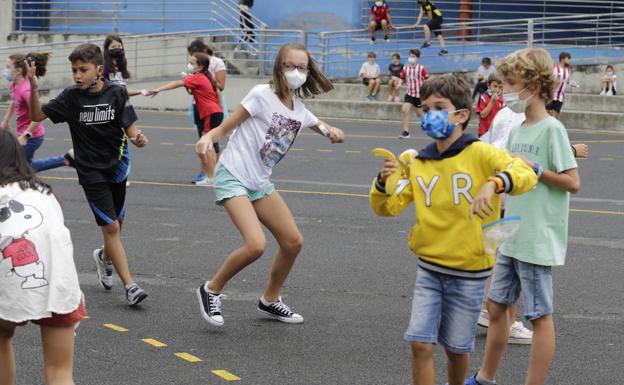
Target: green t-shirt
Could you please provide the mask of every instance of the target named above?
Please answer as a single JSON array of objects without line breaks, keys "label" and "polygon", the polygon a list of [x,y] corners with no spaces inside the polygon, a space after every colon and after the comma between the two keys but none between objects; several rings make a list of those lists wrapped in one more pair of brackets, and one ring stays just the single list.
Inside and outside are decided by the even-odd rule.
[{"label": "green t-shirt", "polygon": [[[501,247],[500,252],[504,255],[529,263],[547,266],[563,265],[565,260],[568,233],[569,193],[559,188],[546,185],[540,181],[532,192],[517,196],[505,196],[505,216],[521,216],[520,228]],[[515,127],[511,132],[506,146],[510,153],[517,153],[547,169],[559,173],[578,167],[573,154],[566,130],[562,123],[553,117],[549,117],[533,125]]]}]

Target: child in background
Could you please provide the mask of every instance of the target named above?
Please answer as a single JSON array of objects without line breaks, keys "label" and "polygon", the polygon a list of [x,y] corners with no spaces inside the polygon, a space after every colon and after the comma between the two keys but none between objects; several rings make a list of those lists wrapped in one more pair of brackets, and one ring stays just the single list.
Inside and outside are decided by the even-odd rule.
[{"label": "child in background", "polygon": [[77,325],[86,315],[73,258],[73,250],[70,234],[64,223],[62,211],[52,192],[51,188],[37,177],[29,166],[21,146],[13,135],[5,130],[0,130],[0,278],[0,369],[0,384],[14,385],[16,381],[16,368],[13,350],[13,340],[16,327],[26,325],[29,321],[40,326],[43,349],[45,379],[47,384],[73,385],[74,330]]},{"label": "child in background", "polygon": [[75,152],[75,165],[79,180],[96,221],[102,232],[104,240],[104,247],[95,249],[93,253],[100,285],[108,292],[112,289],[113,267],[117,272],[124,285],[128,306],[135,306],[147,297],[147,293],[136,284],[131,276],[126,255],[121,238],[121,229],[125,214],[126,183],[131,159],[128,147],[128,138],[136,147],[144,147],[148,142],[147,138],[136,126],[137,117],[131,104],[125,88],[113,85],[103,77],[103,56],[100,48],[92,44],[82,44],[75,48],[69,56],[75,85],[67,88],[60,94],[41,107],[37,89],[36,66],[34,62],[27,64],[27,75],[31,85],[30,116],[32,120],[39,121],[49,118],[55,123],[68,122]]},{"label": "child in background", "polygon": [[371,101],[375,101],[380,87],[381,81],[381,70],[380,66],[376,62],[376,54],[373,52],[368,52],[368,61],[363,63],[359,72],[359,76],[362,80],[363,84],[368,87],[368,93],[367,100]]},{"label": "child in background", "polygon": [[614,67],[611,65],[607,65],[605,69],[604,74],[602,78],[602,90],[600,94],[602,96],[604,95],[609,96],[613,96],[617,95],[616,82],[617,78],[614,71]]},{"label": "child in background", "polygon": [[[199,119],[196,123],[198,132],[200,138],[207,133],[221,124],[223,120],[223,112],[219,98],[219,90],[216,82],[208,69],[209,67],[210,58],[205,54],[201,53],[194,53],[190,59],[190,74],[181,80],[169,82],[149,92],[148,94],[154,96],[162,91],[172,90],[181,87],[185,87],[188,92],[192,94],[198,111]],[[200,167],[202,167],[202,172],[207,176],[203,179],[194,183],[199,186],[212,186],[219,148],[219,143],[214,141],[213,145],[214,151],[209,153],[206,162],[200,161]]]},{"label": "child in background", "polygon": [[484,250],[482,226],[500,218],[500,193],[506,192],[515,195],[531,191],[537,180],[536,175],[522,160],[513,158],[505,151],[480,142],[475,136],[465,133],[471,114],[471,90],[465,81],[452,75],[444,75],[424,82],[421,92],[425,113],[421,119],[421,129],[435,141],[422,150],[401,176],[405,182],[397,186],[386,186],[389,176],[398,171],[396,160],[386,160],[383,168],[374,180],[369,196],[372,210],[379,216],[397,216],[413,202],[417,219],[409,234],[408,245],[417,257],[417,270],[410,323],[404,337],[412,346],[413,384],[433,385],[435,381],[433,345],[438,343],[444,347],[448,360],[448,384],[463,385],[468,368],[470,352],[474,351],[474,340],[486,281],[494,264],[494,257]]},{"label": "child in background", "polygon": [[196,289],[202,317],[212,326],[222,326],[224,321],[221,311],[222,291],[227,282],[243,269],[261,256],[266,248],[266,240],[262,226],[266,226],[275,237],[280,247],[273,262],[267,288],[258,303],[258,312],[285,323],[303,323],[303,317],[292,311],[282,300],[280,293],[294,263],[303,246],[303,238],[288,207],[274,187],[270,180],[273,167],[283,158],[302,129],[309,128],[327,137],[334,143],[343,141],[344,135],[341,131],[322,122],[306,109],[300,98],[327,92],[333,88],[331,83],[319,70],[304,46],[295,44],[284,44],[275,58],[273,79],[271,83],[254,87],[228,119],[218,127],[205,135],[196,143],[196,151],[203,161],[213,150],[213,144],[233,130],[227,146],[220,158],[215,172],[214,189],[218,204],[223,205],[243,239],[243,245],[228,256],[222,266],[211,279]]},{"label": "child in background", "polygon": [[369,24],[368,28],[371,34],[371,38],[370,43],[373,44],[376,40],[376,31],[382,30],[384,35],[384,41],[389,43],[389,28],[395,28],[390,15],[390,8],[384,0],[376,0],[372,6],[370,12],[370,17]]},{"label": "child in background", "polygon": [[443,56],[448,54],[448,50],[446,50],[444,38],[442,33],[443,15],[441,11],[429,0],[418,0],[420,7],[420,11],[415,26],[419,25],[424,14],[427,14],[429,21],[426,25],[423,26],[425,35],[425,40],[421,48],[427,48],[431,46],[431,34],[433,31],[438,38],[441,49],[438,55]]},{"label": "child in background", "polygon": [[409,51],[408,63],[402,70],[401,77],[407,85],[407,91],[404,97],[403,103],[401,111],[402,115],[403,131],[399,137],[402,139],[410,138],[409,127],[409,123],[412,107],[416,108],[416,113],[419,118],[422,114],[422,106],[420,96],[420,88],[423,83],[429,76],[425,68],[419,64],[420,52],[418,49],[413,49]]},{"label": "child in background", "polygon": [[10,129],[10,120],[15,112],[18,140],[25,153],[27,161],[36,172],[72,165],[73,159],[73,151],[71,150],[63,156],[55,156],[41,159],[33,160],[35,153],[43,144],[46,132],[43,123],[30,121],[29,108],[31,87],[29,82],[25,79],[26,73],[25,59],[38,63],[36,77],[44,76],[46,72],[46,67],[50,54],[33,52],[26,55],[16,54],[9,56],[3,74],[4,79],[9,82],[11,101],[1,124],[2,128],[6,130]]},{"label": "child in background", "polygon": [[[118,85],[127,88],[126,80],[131,76],[127,68],[128,65],[122,40],[119,35],[110,35],[106,37],[103,47],[104,63],[103,76],[109,80],[111,84]],[[129,96],[135,96],[141,94],[142,91],[126,89]]]},{"label": "child in background", "polygon": [[559,64],[556,65],[553,70],[553,74],[555,82],[555,90],[552,101],[546,105],[546,109],[551,116],[557,118],[561,112],[565,97],[566,89],[567,86],[578,87],[578,83],[572,80],[571,79],[571,55],[567,52],[561,52],[559,56]]},{"label": "child in background", "polygon": [[504,81],[504,96],[507,106],[515,113],[526,113],[526,122],[511,131],[507,144],[508,151],[523,160],[533,169],[539,180],[536,188],[522,197],[506,197],[506,216],[522,216],[519,229],[509,237],[499,250],[488,299],[489,325],[483,362],[479,371],[465,382],[470,385],[495,385],[496,374],[506,349],[509,331],[509,307],[514,306],[521,294],[523,297],[525,316],[533,325],[533,336],[525,384],[541,384],[545,382],[555,351],[555,332],[553,318],[553,294],[552,267],[564,264],[567,245],[568,221],[570,194],[578,192],[580,185],[579,174],[565,127],[557,120],[547,114],[546,103],[553,97],[553,62],[545,49],[524,49],[507,56],[500,64],[498,70]]},{"label": "child in background", "polygon": [[400,61],[400,54],[395,52],[392,56],[392,61],[389,67],[390,79],[388,84],[389,88],[389,94],[387,102],[400,102],[400,98],[399,94],[402,83],[401,75],[403,70],[404,66]]},{"label": "child in background", "polygon": [[478,101],[477,96],[480,98],[481,94],[485,93],[487,91],[488,85],[487,83],[490,76],[495,73],[496,68],[492,63],[490,57],[485,57],[482,59],[482,63],[477,70],[476,77],[476,83],[472,96],[473,100]]},{"label": "child in background", "polygon": [[502,81],[495,74],[491,74],[487,82],[489,90],[481,95],[476,107],[476,111],[479,115],[479,121],[478,136],[480,137],[486,134],[489,129],[494,118],[504,105],[504,101],[500,93],[502,90]]}]

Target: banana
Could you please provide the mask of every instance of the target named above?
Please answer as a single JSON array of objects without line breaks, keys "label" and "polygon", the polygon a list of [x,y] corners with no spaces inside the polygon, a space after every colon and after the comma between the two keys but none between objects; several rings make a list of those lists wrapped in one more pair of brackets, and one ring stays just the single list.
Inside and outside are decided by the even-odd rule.
[{"label": "banana", "polygon": [[414,161],[417,156],[418,158],[418,151],[414,149],[409,149],[404,151],[403,151],[398,158],[400,163],[405,167],[407,167]]},{"label": "banana", "polygon": [[386,149],[382,148],[376,148],[371,151],[372,156],[384,157],[386,159],[391,160],[395,160],[396,156],[390,151]]}]

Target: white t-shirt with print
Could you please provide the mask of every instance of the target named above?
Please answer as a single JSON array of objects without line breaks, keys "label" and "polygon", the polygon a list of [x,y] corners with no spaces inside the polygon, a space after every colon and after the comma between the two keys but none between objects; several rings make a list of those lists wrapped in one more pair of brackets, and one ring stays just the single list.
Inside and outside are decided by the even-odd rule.
[{"label": "white t-shirt with print", "polygon": [[487,133],[480,137],[480,140],[484,142],[489,143],[500,149],[505,149],[507,144],[508,138],[512,129],[521,126],[526,119],[524,113],[516,113],[507,107],[505,107],[498,112],[493,120],[490,128]]},{"label": "white t-shirt with print", "polygon": [[287,153],[302,128],[309,128],[318,124],[318,118],[306,109],[302,101],[297,96],[293,98],[294,109],[290,110],[281,102],[269,84],[255,86],[240,103],[251,116],[239,124],[231,136],[226,148],[219,158],[219,162],[247,188],[254,191],[262,190],[268,184],[272,169]]},{"label": "white t-shirt with print", "polygon": [[381,74],[381,69],[378,63],[371,64],[367,61],[362,64],[359,74],[360,75],[364,74],[366,78],[378,78]]},{"label": "white t-shirt with print", "polygon": [[16,182],[0,187],[0,319],[12,322],[20,322],[51,317],[52,313],[67,314],[77,309],[82,298],[73,257],[73,248],[69,230],[65,226],[61,209],[54,196],[30,189],[22,190]]}]

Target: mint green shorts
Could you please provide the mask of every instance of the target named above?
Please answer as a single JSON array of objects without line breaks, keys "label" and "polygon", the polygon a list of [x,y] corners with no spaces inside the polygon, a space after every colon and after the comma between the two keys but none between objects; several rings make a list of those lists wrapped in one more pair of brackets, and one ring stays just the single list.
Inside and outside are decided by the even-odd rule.
[{"label": "mint green shorts", "polygon": [[220,163],[217,163],[215,170],[215,174],[213,182],[214,186],[214,191],[216,195],[216,205],[223,205],[224,201],[230,198],[241,196],[246,196],[253,202],[271,194],[274,190],[274,185],[270,182],[263,190],[258,191],[251,190],[246,187]]}]

